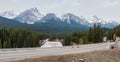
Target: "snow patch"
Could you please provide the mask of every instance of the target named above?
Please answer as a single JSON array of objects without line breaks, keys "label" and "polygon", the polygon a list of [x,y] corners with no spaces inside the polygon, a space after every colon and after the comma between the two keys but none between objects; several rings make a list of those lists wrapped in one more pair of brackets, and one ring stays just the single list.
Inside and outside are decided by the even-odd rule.
[{"label": "snow patch", "polygon": [[45,39],[47,40],[44,40],[44,44],[40,47],[42,48],[55,47],[62,47],[62,44],[58,39],[53,41],[49,41],[49,39]]}]

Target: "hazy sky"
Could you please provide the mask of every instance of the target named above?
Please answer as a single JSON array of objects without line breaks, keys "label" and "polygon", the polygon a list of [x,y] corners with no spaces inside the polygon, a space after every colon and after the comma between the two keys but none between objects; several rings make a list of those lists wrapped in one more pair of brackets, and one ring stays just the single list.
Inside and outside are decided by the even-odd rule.
[{"label": "hazy sky", "polygon": [[99,17],[108,18],[119,21],[120,19],[120,0],[0,0],[0,12],[5,11],[13,10],[18,11],[20,12],[30,8],[37,7],[40,12],[40,13],[44,14],[49,13],[61,14],[68,13],[72,13],[79,16],[83,16],[88,17],[96,15]]}]

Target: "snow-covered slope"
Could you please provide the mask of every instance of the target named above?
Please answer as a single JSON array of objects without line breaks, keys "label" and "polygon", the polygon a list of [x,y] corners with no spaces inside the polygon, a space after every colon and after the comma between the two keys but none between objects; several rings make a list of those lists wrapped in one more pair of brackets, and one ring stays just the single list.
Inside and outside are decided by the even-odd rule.
[{"label": "snow-covered slope", "polygon": [[21,13],[16,17],[14,18],[17,20],[23,23],[32,24],[33,24],[39,20],[44,16],[42,15],[41,15],[37,9],[38,8],[32,8],[30,9],[29,9]]},{"label": "snow-covered slope", "polygon": [[64,24],[63,21],[60,20],[56,15],[57,14],[51,13],[47,13],[42,19],[35,23],[38,23],[36,24],[47,25],[63,25]]},{"label": "snow-covered slope", "polygon": [[92,17],[91,17],[88,19],[89,23],[96,23],[107,24],[112,22],[113,21],[106,19],[96,17],[98,16],[94,16]]},{"label": "snow-covered slope", "polygon": [[79,17],[73,14],[69,13],[62,15],[60,19],[63,21],[69,23],[67,24],[72,24],[72,22],[75,22],[79,24],[84,25],[88,23],[88,22],[85,18],[81,16],[82,17]]},{"label": "snow-covered slope", "polygon": [[53,41],[49,41],[49,39],[47,39],[43,41],[43,46],[42,44],[41,48],[45,48],[56,47],[62,47],[63,46],[61,42],[57,39]]},{"label": "snow-covered slope", "polygon": [[94,17],[90,17],[88,20],[90,24],[90,27],[94,25],[95,24],[101,25],[101,27],[112,28],[118,25],[118,23],[112,20],[108,19],[100,18],[96,16],[92,16]]},{"label": "snow-covered slope", "polygon": [[17,12],[11,11],[6,11],[4,12],[0,12],[0,16],[5,17],[11,19],[17,16],[19,14]]}]

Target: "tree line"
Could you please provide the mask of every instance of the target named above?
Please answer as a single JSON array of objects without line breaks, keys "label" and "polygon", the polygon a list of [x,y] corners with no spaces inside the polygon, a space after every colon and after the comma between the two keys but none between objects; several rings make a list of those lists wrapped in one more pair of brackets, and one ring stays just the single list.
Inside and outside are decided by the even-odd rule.
[{"label": "tree line", "polygon": [[3,27],[1,28],[0,29],[0,48],[16,48],[31,47],[38,47],[39,45],[39,41],[40,39],[44,39],[48,37],[48,36],[44,34],[38,33],[23,29],[19,29],[7,28]]},{"label": "tree line", "polygon": [[95,23],[93,27],[89,27],[91,28],[87,31],[79,32],[75,32],[71,34],[67,34],[64,39],[64,45],[71,45],[73,43],[78,44],[82,43],[83,44],[94,43],[98,43],[102,42],[103,35],[103,33],[104,35],[103,30],[100,26],[101,25],[97,25]]},{"label": "tree line", "polygon": [[29,30],[23,29],[10,28],[4,27],[0,27],[0,48],[17,48],[32,47],[40,47],[40,43],[43,43],[39,40],[43,40],[49,38],[50,40],[59,39],[63,39],[64,38],[64,34],[48,34],[44,33],[34,32]]},{"label": "tree line", "polygon": [[110,29],[107,33],[108,40],[109,39],[115,41],[114,36],[113,38],[114,34],[116,37],[120,37],[120,25],[119,25],[114,28]]}]

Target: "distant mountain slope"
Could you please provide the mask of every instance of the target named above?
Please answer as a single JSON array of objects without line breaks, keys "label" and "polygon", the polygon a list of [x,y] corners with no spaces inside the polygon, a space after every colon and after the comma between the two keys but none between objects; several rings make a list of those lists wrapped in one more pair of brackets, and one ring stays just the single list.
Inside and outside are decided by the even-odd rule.
[{"label": "distant mountain slope", "polygon": [[0,12],[0,16],[5,17],[10,19],[14,18],[19,14],[17,12],[11,11],[6,11],[4,12]]},{"label": "distant mountain slope", "polygon": [[88,19],[88,20],[90,24],[90,27],[94,25],[95,24],[101,25],[101,27],[110,28],[116,27],[119,23],[118,23],[114,21],[101,18],[97,17],[98,16],[94,16]]},{"label": "distant mountain slope", "polygon": [[61,20],[68,23],[69,24],[74,24],[72,23],[78,24],[85,25],[89,22],[83,18],[81,18],[73,14],[69,13],[66,14],[62,15]]},{"label": "distant mountain slope", "polygon": [[71,32],[84,30],[85,29],[81,29],[78,27],[65,26],[57,25],[52,25],[44,24],[46,25],[42,24],[38,24],[40,23],[36,24],[38,23],[32,24],[21,23],[18,21],[14,20],[5,18],[0,16],[0,26],[5,27],[19,28],[26,29],[38,32],[49,33],[66,33]]},{"label": "distant mountain slope", "polygon": [[13,27],[22,27],[23,25],[23,23],[21,23],[15,20],[10,19],[3,17],[0,16],[0,26]]},{"label": "distant mountain slope", "polygon": [[63,24],[63,20],[62,22],[57,16],[56,18],[56,15],[52,13],[47,13],[49,14],[45,14],[47,15],[45,16],[40,20],[36,23],[42,24],[53,25],[58,25]]},{"label": "distant mountain slope", "polygon": [[[42,30],[47,30],[43,32],[47,32],[48,31],[52,33],[56,32],[60,33],[65,32],[63,33],[68,32],[79,31],[88,29],[88,27],[79,25],[78,26],[76,22],[76,26],[72,24],[69,24],[65,22],[60,20],[56,15],[52,13],[47,13],[49,14],[45,14],[47,15],[45,16],[40,20],[34,24],[32,25],[37,26],[38,26],[42,28]],[[43,29],[43,27],[44,27],[44,28]],[[37,30],[38,30],[38,29],[37,28]]]}]

